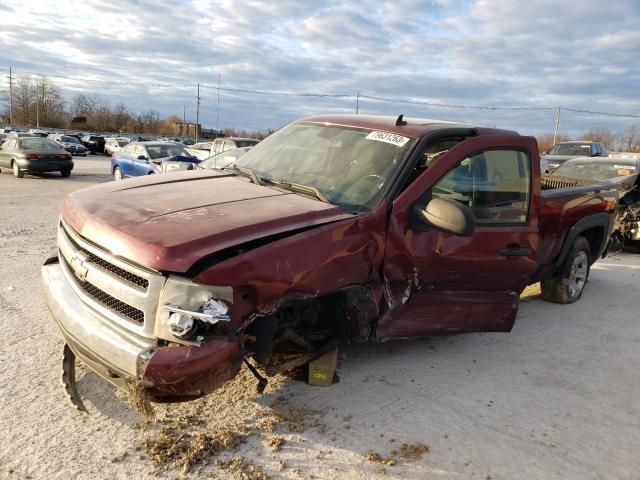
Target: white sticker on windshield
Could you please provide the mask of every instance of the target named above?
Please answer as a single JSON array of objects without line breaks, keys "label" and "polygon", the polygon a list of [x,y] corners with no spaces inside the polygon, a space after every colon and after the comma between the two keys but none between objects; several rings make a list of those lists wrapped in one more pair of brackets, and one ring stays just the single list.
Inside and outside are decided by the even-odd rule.
[{"label": "white sticker on windshield", "polygon": [[409,137],[381,131],[372,131],[367,135],[366,139],[379,141],[391,144],[400,147],[404,146],[410,139]]}]

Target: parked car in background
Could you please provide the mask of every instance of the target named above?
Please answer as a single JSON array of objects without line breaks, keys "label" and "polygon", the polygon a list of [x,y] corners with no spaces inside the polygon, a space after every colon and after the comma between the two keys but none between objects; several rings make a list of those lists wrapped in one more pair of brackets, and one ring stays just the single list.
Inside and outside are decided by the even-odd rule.
[{"label": "parked car in background", "polygon": [[161,169],[161,173],[166,173],[184,170],[203,169],[214,169],[231,168],[235,161],[253,147],[241,147],[243,148],[232,149],[218,154],[201,161],[196,157],[189,161],[171,160],[166,160],[162,162]]},{"label": "parked car in background", "polygon": [[22,178],[26,172],[33,173],[41,173],[46,172],[59,171],[63,177],[69,177],[74,166],[71,155],[58,143],[52,140],[34,136],[24,138],[20,137],[8,138],[2,146],[0,150],[0,167],[11,168],[15,177]]},{"label": "parked car in background", "polygon": [[552,172],[552,176],[600,181],[610,180],[619,184],[624,193],[618,204],[616,223],[612,235],[615,240],[619,241],[624,250],[633,252],[640,253],[640,158],[611,158],[595,159],[588,157],[580,157],[565,162]]},{"label": "parked car in background", "polygon": [[212,156],[204,160],[198,164],[198,168],[205,169],[212,169],[230,167],[234,164],[236,160],[242,156],[252,148],[251,146],[248,147],[242,147],[228,150]]},{"label": "parked car in background", "polygon": [[585,156],[590,157],[608,157],[608,151],[601,142],[587,141],[567,141],[557,143],[550,149],[548,153],[542,155],[542,159],[547,163],[548,169],[551,172],[565,161],[573,158]]},{"label": "parked car in background", "polygon": [[7,136],[8,135],[4,133],[0,133],[0,147],[3,144]]},{"label": "parked car in background", "polygon": [[125,178],[141,176],[152,174],[161,173],[161,168],[162,162],[166,160],[192,162],[199,161],[187,152],[183,144],[172,142],[132,142],[114,153],[111,160],[111,170],[114,180],[121,180]]},{"label": "parked car in background", "polygon": [[14,131],[10,131],[7,135],[7,138],[18,138],[35,137],[34,135],[26,132],[17,131],[13,130]]},{"label": "parked car in background", "polygon": [[105,143],[104,152],[107,155],[111,156],[125,146],[130,143],[130,139],[126,137],[110,137],[105,139]]},{"label": "parked car in background", "polygon": [[69,135],[61,134],[49,134],[48,138],[61,144],[65,149],[65,150],[74,155],[86,156],[89,151],[80,141],[77,137]]},{"label": "parked car in background", "polygon": [[28,130],[28,133],[34,136],[38,136],[40,137],[45,138],[50,134],[48,133],[50,132],[35,128],[33,128]]},{"label": "parked car in background", "polygon": [[236,137],[225,137],[216,139],[212,142],[203,142],[201,147],[197,147],[201,144],[196,144],[192,147],[187,149],[189,152],[202,160],[204,160],[212,156],[231,149],[245,147],[251,147],[259,143],[259,140],[250,138]]},{"label": "parked car in background", "polygon": [[90,153],[104,153],[105,141],[104,137],[96,135],[86,135],[81,138],[82,144],[92,152]]}]

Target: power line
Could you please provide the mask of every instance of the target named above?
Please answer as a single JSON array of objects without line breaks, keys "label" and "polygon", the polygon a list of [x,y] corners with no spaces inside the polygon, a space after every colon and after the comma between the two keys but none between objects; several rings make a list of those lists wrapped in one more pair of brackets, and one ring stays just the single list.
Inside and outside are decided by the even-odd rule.
[{"label": "power line", "polygon": [[[360,99],[365,99],[382,102],[426,106],[440,108],[465,109],[495,111],[556,111],[558,107],[511,106],[494,106],[450,104],[420,100],[403,99],[368,95],[358,92],[354,94],[350,93],[340,93],[334,94],[306,92],[275,91],[230,87],[221,87],[220,84],[216,85],[198,84],[202,87],[216,90],[217,92],[246,93],[250,94],[310,98],[355,99],[358,105]],[[40,76],[44,75],[48,77],[75,81],[123,86],[141,86],[155,88],[192,88],[192,85],[188,85],[139,82],[125,82],[84,78],[60,75],[45,74],[21,69],[21,73]],[[558,108],[576,113],[599,115],[622,118],[640,118],[640,115],[595,111],[565,107]]]},{"label": "power line", "polygon": [[507,110],[520,111],[524,110],[531,111],[551,111],[556,109],[553,107],[513,107],[491,106],[462,105],[438,103],[425,101],[401,99],[382,97],[360,94],[359,97],[377,101],[390,102],[394,103],[418,105],[462,109],[494,110]]},{"label": "power line", "polygon": [[624,114],[612,113],[606,112],[592,111],[586,110],[576,109],[565,107],[561,107],[562,110],[565,110],[578,113],[582,113],[599,115],[616,117],[635,118],[640,118],[640,115]]}]

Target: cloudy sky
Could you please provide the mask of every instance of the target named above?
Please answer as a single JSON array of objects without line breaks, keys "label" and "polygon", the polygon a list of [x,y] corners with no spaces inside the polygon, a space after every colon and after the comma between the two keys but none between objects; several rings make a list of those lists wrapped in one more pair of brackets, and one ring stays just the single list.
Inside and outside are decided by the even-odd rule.
[{"label": "cloudy sky", "polygon": [[[201,82],[201,122],[205,127],[276,128],[291,120],[312,113],[355,111],[356,95],[451,105],[537,108],[530,110],[482,110],[360,99],[360,112],[410,115],[516,128],[522,133],[537,134],[553,131],[556,106],[640,116],[640,0],[427,0],[363,1],[279,0],[266,1],[156,0],[106,1],[0,0],[0,69],[7,72],[12,65],[17,79],[28,77],[31,72],[46,74],[70,96],[78,92],[95,94],[114,104],[123,100],[133,112],[155,108],[164,116],[186,112],[189,120],[195,119],[196,83]],[[561,111],[561,131],[575,135],[599,125],[619,132],[639,119]],[[324,97],[260,94],[232,89],[339,95],[347,97]],[[219,121],[217,117],[217,83],[221,79]]]}]

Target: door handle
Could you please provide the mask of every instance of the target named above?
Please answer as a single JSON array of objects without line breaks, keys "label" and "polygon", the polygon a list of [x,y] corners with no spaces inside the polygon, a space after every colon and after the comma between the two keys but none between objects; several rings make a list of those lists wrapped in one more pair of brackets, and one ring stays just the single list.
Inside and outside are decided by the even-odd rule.
[{"label": "door handle", "polygon": [[498,254],[502,256],[509,257],[522,257],[531,255],[531,249],[524,247],[505,247],[507,248],[502,248],[498,250]]}]

